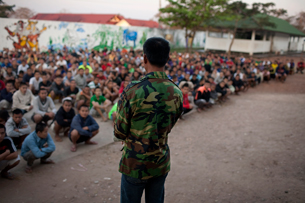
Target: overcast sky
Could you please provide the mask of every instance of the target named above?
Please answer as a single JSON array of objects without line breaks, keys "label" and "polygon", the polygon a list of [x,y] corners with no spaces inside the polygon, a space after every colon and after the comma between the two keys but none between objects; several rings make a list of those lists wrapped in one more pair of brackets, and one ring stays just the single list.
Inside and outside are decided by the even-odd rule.
[{"label": "overcast sky", "polygon": [[[57,13],[61,10],[64,9],[71,13],[90,13],[113,14],[121,14],[126,18],[130,18],[148,20],[152,18],[158,11],[159,7],[159,0],[94,0],[4,0],[5,3],[10,4],[14,4],[18,7],[27,7],[32,9],[37,13]],[[276,8],[283,8],[287,10],[289,15],[294,15],[301,11],[305,11],[305,5],[304,0],[272,0],[276,4]],[[250,5],[254,2],[270,2],[270,0],[242,0]],[[162,7],[169,3],[165,0],[161,0]]]}]

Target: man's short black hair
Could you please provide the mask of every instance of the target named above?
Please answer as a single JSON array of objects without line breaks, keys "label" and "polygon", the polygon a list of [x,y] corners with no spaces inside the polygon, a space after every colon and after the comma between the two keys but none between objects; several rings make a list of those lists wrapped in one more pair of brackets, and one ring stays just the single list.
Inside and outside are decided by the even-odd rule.
[{"label": "man's short black hair", "polygon": [[23,112],[19,109],[18,108],[12,111],[13,116],[15,114],[23,114]]},{"label": "man's short black hair", "polygon": [[186,83],[182,86],[182,90],[184,87],[189,87],[189,85],[190,84]]},{"label": "man's short black hair", "polygon": [[4,129],[4,132],[6,130],[5,125],[1,124],[0,125],[0,129]]},{"label": "man's short black hair", "polygon": [[79,108],[79,111],[82,107],[89,108],[89,106],[88,106],[84,104],[85,105],[81,105]]},{"label": "man's short black hair", "polygon": [[21,70],[20,69],[19,74],[24,74],[24,72],[25,71]]},{"label": "man's short black hair", "polygon": [[26,87],[27,85],[27,84],[23,82],[20,82],[20,87],[25,85]]},{"label": "man's short black hair", "polygon": [[37,124],[35,128],[36,133],[41,132],[45,131],[44,130],[47,126],[47,124],[42,122],[41,122]]},{"label": "man's short black hair", "polygon": [[157,37],[153,37],[148,39],[147,39],[143,46],[143,47],[144,54],[146,54],[147,58],[150,63],[151,64],[158,67],[164,67],[167,62],[169,58],[170,48],[169,42],[162,38]]},{"label": "man's short black hair", "polygon": [[13,80],[9,80],[5,83],[8,84],[9,84],[9,83],[13,85],[14,86],[15,81]]},{"label": "man's short black hair", "polygon": [[0,110],[0,118],[1,118],[6,121],[8,120],[10,116],[9,115],[8,111],[6,110]]},{"label": "man's short black hair", "polygon": [[46,91],[48,90],[44,88],[40,88],[38,91],[38,93],[39,95],[41,91]]}]

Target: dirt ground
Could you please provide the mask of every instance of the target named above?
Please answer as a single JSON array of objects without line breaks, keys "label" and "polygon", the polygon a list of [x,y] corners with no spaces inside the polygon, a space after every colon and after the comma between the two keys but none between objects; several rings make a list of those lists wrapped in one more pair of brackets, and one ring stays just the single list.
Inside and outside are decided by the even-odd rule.
[{"label": "dirt ground", "polygon": [[[165,202],[171,203],[228,202],[305,202],[305,135],[305,75],[298,74],[289,77],[284,84],[274,81],[260,85],[239,96],[231,96],[229,101],[221,106],[218,105],[201,113],[194,112],[183,121],[179,121],[169,136],[169,144],[171,151],[171,160],[172,168],[166,182],[166,193]],[[67,159],[58,161],[55,165],[40,165],[36,163],[32,174],[27,174],[20,167],[11,171],[19,177],[12,181],[0,179],[0,190],[1,202],[75,202],[79,203],[88,202],[119,202],[120,188],[120,174],[117,169],[121,155],[121,143],[113,143],[101,148],[86,152]],[[83,164],[86,170],[78,165]],[[112,134],[111,129],[107,133]]]}]

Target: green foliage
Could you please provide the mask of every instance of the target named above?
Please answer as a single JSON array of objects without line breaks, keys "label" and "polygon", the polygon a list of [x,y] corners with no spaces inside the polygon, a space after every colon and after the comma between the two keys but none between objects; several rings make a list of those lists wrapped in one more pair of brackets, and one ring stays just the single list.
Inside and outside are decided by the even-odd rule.
[{"label": "green foliage", "polygon": [[13,7],[14,9],[15,5],[10,6],[5,4],[2,0],[0,0],[0,17],[3,18],[8,18],[8,16],[12,11],[13,13]]}]

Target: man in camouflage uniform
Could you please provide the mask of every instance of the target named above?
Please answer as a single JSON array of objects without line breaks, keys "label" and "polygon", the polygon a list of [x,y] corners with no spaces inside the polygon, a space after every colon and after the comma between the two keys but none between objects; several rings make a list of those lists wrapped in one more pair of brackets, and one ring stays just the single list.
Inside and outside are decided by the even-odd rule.
[{"label": "man in camouflage uniform", "polygon": [[144,55],[144,64],[147,74],[144,78],[127,86],[122,94],[118,104],[117,116],[114,129],[115,137],[124,141],[124,147],[119,169],[122,174],[121,187],[121,203],[140,203],[143,191],[145,188],[145,198],[147,203],[155,203],[164,202],[164,185],[166,177],[170,169],[170,153],[168,143],[168,135],[182,113],[182,94],[180,89],[168,78],[164,72],[164,67],[168,60],[170,50],[169,43],[165,40],[161,38],[150,38],[145,43],[143,47]]}]

